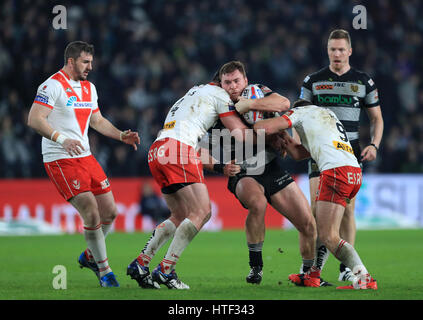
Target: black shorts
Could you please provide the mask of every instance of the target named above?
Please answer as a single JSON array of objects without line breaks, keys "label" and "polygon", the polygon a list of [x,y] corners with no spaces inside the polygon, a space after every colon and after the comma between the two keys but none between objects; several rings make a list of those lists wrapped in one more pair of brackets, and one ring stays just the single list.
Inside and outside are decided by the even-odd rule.
[{"label": "black shorts", "polygon": [[[317,164],[314,160],[310,158],[308,162],[308,171],[309,179],[320,176],[320,172],[318,168]],[[361,155],[361,148],[359,144],[359,140],[357,139],[355,140],[350,141],[350,143],[353,149],[355,155],[361,168],[362,168]]]},{"label": "black shorts", "polygon": [[168,186],[162,188],[161,190],[163,194],[171,194],[176,192],[186,186],[193,184],[193,182],[191,183],[178,183],[172,184]]},{"label": "black shorts", "polygon": [[[230,192],[234,194],[237,199],[239,200],[236,194],[236,188],[237,184],[242,178],[246,177],[250,177],[256,180],[260,184],[264,187],[265,195],[267,200],[270,205],[271,203],[271,196],[281,190],[294,181],[290,174],[285,170],[281,166],[277,158],[272,161],[266,165],[264,172],[260,175],[247,175],[245,171],[239,173],[235,176],[228,179],[228,188]],[[244,204],[240,201],[244,208],[248,209]]]}]

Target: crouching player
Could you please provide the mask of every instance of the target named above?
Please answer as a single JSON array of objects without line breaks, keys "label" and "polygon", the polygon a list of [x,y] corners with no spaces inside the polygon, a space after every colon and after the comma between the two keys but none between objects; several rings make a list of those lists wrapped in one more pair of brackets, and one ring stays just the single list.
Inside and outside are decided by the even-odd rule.
[{"label": "crouching player", "polygon": [[[377,289],[377,283],[370,275],[353,246],[341,238],[339,232],[340,226],[347,202],[355,196],[361,186],[362,172],[347,137],[345,129],[334,113],[328,109],[315,106],[304,100],[300,100],[294,103],[293,108],[280,118],[262,120],[253,126],[259,135],[264,128],[266,135],[281,133],[284,139],[284,146],[291,157],[300,160],[311,157],[315,160],[321,173],[316,203],[316,219],[318,236],[324,244],[337,259],[351,269],[355,276],[352,285],[340,287],[337,289]],[[299,286],[315,286],[320,279],[320,271],[315,262],[314,266],[305,274],[291,274],[288,279]],[[291,127],[295,128],[300,137],[302,144],[298,143],[283,130]]]}]

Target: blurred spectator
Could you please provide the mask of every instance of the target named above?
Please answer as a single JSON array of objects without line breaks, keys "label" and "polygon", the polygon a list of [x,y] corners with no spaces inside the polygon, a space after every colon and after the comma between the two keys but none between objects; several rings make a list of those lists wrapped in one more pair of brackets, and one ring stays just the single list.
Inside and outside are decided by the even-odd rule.
[{"label": "blurred spectator", "polygon": [[145,183],[142,188],[142,191],[140,203],[140,211],[143,216],[149,216],[153,221],[156,226],[165,220],[170,216],[170,212],[163,198],[158,196],[154,191],[152,187],[149,183]]},{"label": "blurred spectator", "polygon": [[[305,75],[327,65],[326,40],[332,28],[345,28],[351,33],[353,50],[351,65],[369,72],[380,92],[381,104],[385,122],[385,135],[380,147],[381,159],[373,165],[364,168],[373,172],[402,172],[419,169],[417,164],[423,157],[423,122],[419,106],[423,104],[422,76],[423,65],[417,56],[423,51],[423,23],[419,13],[423,12],[423,3],[417,0],[401,1],[364,1],[367,10],[368,30],[356,30],[352,28],[354,0],[295,1],[281,0],[264,0],[258,5],[254,0],[213,1],[177,0],[173,1],[159,0],[154,1],[138,0],[121,1],[77,0],[67,5],[67,30],[55,30],[51,23],[54,17],[51,2],[38,0],[6,1],[0,3],[0,104],[1,164],[0,177],[32,177],[45,176],[39,157],[40,139],[35,133],[25,127],[23,120],[32,103],[37,84],[41,83],[63,63],[62,51],[69,41],[82,40],[95,44],[94,68],[89,79],[97,85],[100,110],[106,117],[129,124],[131,129],[140,131],[142,147],[136,152],[120,150],[111,140],[99,137],[94,143],[93,152],[110,176],[124,176],[149,174],[146,158],[149,146],[162,126],[168,108],[193,85],[208,82],[219,66],[230,60],[240,60],[246,63],[249,81],[266,83],[269,87],[294,101],[298,96],[301,83]],[[306,167],[287,159],[285,163],[297,173],[306,173]],[[368,126],[362,125],[362,145],[368,145]],[[136,157],[138,164],[134,167],[128,166],[130,157]]]}]

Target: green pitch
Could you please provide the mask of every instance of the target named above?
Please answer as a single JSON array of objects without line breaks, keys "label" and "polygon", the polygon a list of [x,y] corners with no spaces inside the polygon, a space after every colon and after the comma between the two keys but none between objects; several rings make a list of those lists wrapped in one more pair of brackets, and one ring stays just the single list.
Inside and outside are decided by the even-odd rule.
[{"label": "green pitch", "polygon": [[[382,300],[423,299],[423,274],[420,269],[423,258],[423,230],[358,231],[356,247],[363,261],[373,276],[378,281],[379,291],[338,291],[335,287],[309,288],[296,287],[287,280],[289,274],[298,272],[301,262],[298,250],[298,235],[296,231],[267,230],[263,253],[264,265],[264,278],[260,285],[246,284],[245,277],[249,271],[245,234],[241,231],[201,232],[184,252],[177,266],[178,276],[192,288],[185,291],[168,290],[165,286],[158,290],[145,290],[138,287],[135,281],[126,276],[126,266],[136,257],[150,235],[139,233],[130,234],[112,233],[107,238],[108,253],[110,264],[120,283],[121,288],[100,288],[92,271],[78,268],[77,258],[86,246],[82,235],[18,237],[0,237],[0,300],[42,300],[47,299],[62,300],[136,300],[292,300],[315,299],[324,300],[371,299]],[[337,281],[339,262],[331,255],[323,273],[324,279],[337,285],[344,284]],[[53,280],[58,274],[52,272],[55,265],[63,265],[66,270],[66,289],[53,289]],[[152,262],[153,269],[165,252],[167,246],[162,248]]]}]

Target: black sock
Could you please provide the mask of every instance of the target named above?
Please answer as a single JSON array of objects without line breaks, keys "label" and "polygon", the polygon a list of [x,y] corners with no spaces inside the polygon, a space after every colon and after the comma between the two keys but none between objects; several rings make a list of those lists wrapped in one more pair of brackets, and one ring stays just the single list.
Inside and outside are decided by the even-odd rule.
[{"label": "black sock", "polygon": [[340,265],[340,272],[344,272],[346,268],[346,267],[342,262]]},{"label": "black sock", "polygon": [[249,254],[249,263],[250,267],[256,267],[258,266],[262,268],[263,266],[262,254],[262,250],[263,242],[255,244],[248,244]]}]

